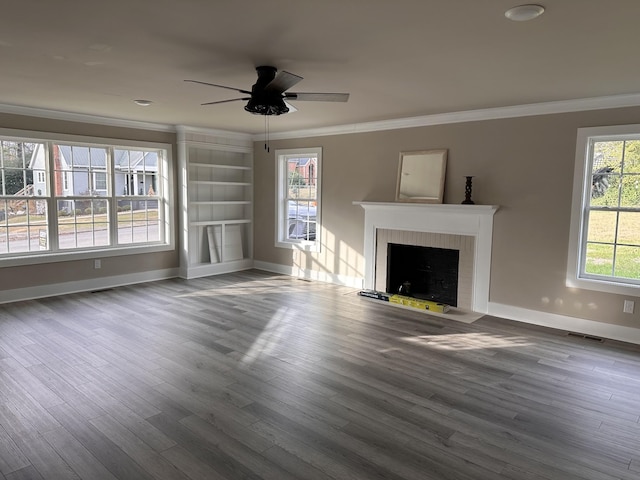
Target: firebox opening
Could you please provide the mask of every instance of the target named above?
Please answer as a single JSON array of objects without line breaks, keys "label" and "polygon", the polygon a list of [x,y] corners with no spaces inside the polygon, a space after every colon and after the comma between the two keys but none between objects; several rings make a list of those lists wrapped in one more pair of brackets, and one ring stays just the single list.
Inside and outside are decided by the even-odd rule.
[{"label": "firebox opening", "polygon": [[456,307],[458,298],[458,284],[459,250],[389,243],[387,251],[387,279],[386,292],[391,293],[397,293],[446,304]]}]

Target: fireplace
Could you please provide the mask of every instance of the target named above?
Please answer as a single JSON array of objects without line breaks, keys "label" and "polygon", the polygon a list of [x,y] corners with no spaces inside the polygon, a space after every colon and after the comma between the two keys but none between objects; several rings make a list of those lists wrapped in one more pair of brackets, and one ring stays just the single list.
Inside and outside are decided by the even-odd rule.
[{"label": "fireplace", "polygon": [[390,243],[387,243],[387,260],[386,293],[399,293],[421,299],[425,299],[452,306],[457,307],[459,250]]},{"label": "fireplace", "polygon": [[365,210],[365,229],[364,250],[365,270],[364,289],[387,290],[387,251],[389,243],[457,250],[459,254],[457,296],[457,307],[479,313],[488,313],[493,217],[498,207],[486,205],[464,205],[368,202],[354,202]]}]

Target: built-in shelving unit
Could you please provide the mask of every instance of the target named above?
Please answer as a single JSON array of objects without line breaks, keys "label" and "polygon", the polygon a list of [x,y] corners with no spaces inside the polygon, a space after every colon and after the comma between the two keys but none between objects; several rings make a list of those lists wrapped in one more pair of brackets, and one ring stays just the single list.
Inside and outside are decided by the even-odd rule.
[{"label": "built-in shelving unit", "polygon": [[189,129],[180,127],[178,131],[178,155],[180,168],[182,239],[181,276],[191,278],[251,268],[252,264],[253,158],[252,141],[250,136]]}]

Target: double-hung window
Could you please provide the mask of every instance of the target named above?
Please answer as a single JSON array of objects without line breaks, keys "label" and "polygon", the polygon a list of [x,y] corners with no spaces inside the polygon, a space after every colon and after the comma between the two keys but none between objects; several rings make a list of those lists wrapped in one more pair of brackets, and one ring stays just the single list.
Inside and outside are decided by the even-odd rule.
[{"label": "double-hung window", "polygon": [[63,139],[2,136],[0,130],[0,264],[12,265],[99,255],[103,256],[171,249],[173,241],[169,186],[170,170],[169,145],[132,142],[113,143],[68,136]]},{"label": "double-hung window", "polygon": [[569,286],[616,293],[637,295],[640,290],[640,125],[588,128],[580,129],[578,135],[574,182],[574,190],[567,281]]},{"label": "double-hung window", "polygon": [[305,148],[299,149],[277,150],[275,154],[276,160],[276,242],[276,246],[286,248],[298,248],[319,252],[320,246],[321,179],[320,175],[322,158],[322,148]]}]

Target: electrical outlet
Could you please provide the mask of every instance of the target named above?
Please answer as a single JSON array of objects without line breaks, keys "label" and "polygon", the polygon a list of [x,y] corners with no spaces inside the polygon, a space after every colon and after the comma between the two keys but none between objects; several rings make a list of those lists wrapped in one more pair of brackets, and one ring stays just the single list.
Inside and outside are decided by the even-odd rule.
[{"label": "electrical outlet", "polygon": [[626,313],[632,314],[634,311],[634,301],[626,300],[624,302],[623,308],[623,312]]},{"label": "electrical outlet", "polygon": [[94,262],[94,269],[100,269],[101,267],[101,260],[99,259],[95,259]]}]

